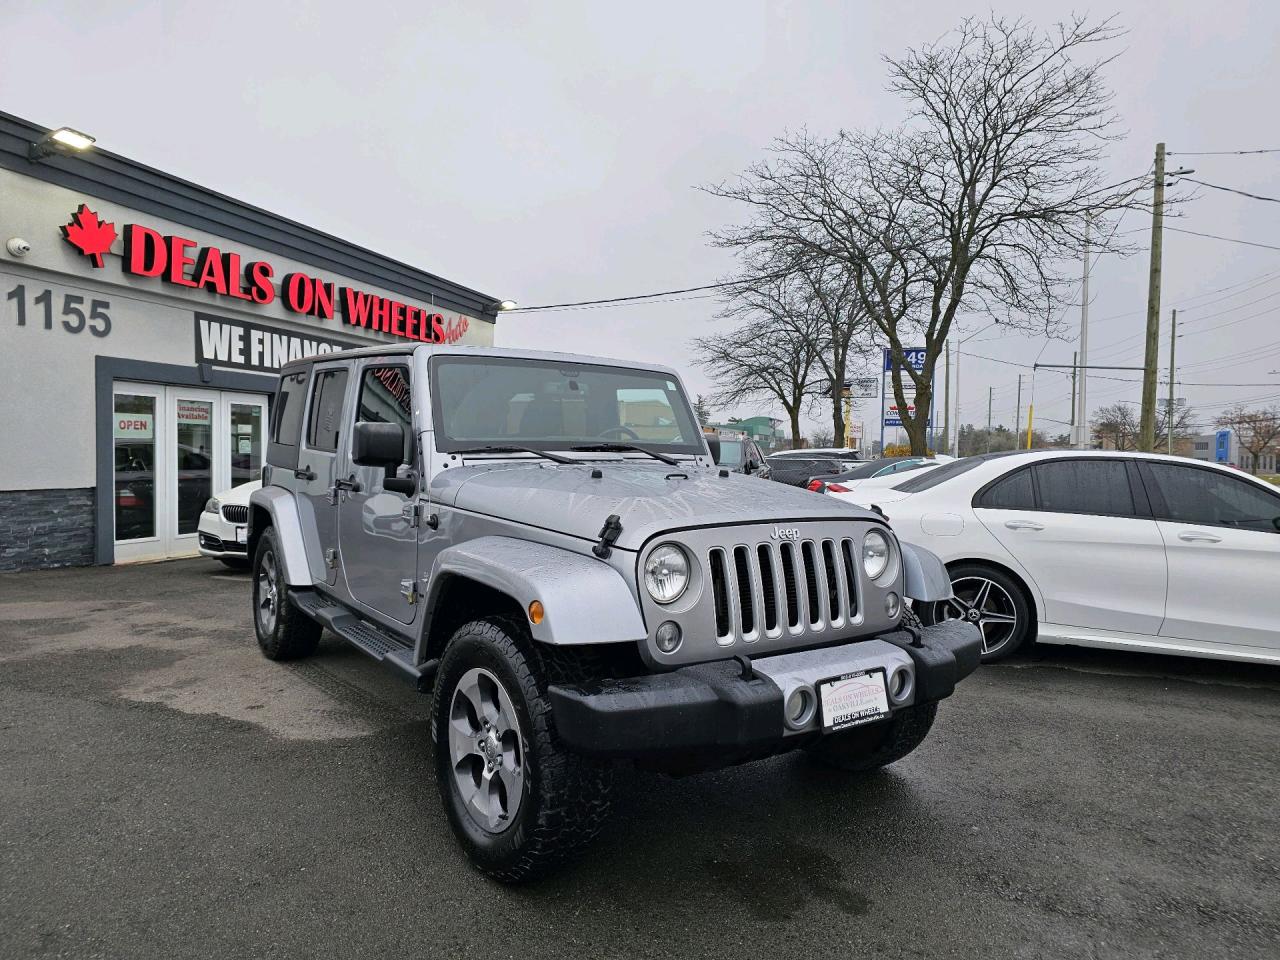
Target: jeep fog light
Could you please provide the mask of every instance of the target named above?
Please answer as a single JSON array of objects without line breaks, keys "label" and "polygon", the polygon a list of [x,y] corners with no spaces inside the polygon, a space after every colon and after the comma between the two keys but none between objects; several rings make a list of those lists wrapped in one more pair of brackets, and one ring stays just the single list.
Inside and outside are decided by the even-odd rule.
[{"label": "jeep fog light", "polygon": [[811,688],[804,686],[800,686],[793,689],[788,696],[785,705],[785,719],[788,726],[796,730],[802,729],[810,723],[816,711],[816,699]]},{"label": "jeep fog light", "polygon": [[660,604],[668,604],[679,598],[688,586],[689,580],[689,561],[683,550],[674,544],[663,544],[652,550],[645,561],[643,574],[646,587],[651,597]]},{"label": "jeep fog light", "polygon": [[875,580],[883,574],[889,565],[890,549],[888,542],[884,535],[875,530],[871,530],[864,536],[862,551],[862,560],[865,573],[870,579]]},{"label": "jeep fog light", "polygon": [[681,629],[678,624],[672,621],[665,621],[658,627],[655,636],[655,641],[660,651],[665,654],[673,653],[679,647],[682,637]]},{"label": "jeep fog light", "polygon": [[894,592],[889,592],[885,598],[885,612],[890,619],[896,619],[901,612],[901,602],[899,596]]}]

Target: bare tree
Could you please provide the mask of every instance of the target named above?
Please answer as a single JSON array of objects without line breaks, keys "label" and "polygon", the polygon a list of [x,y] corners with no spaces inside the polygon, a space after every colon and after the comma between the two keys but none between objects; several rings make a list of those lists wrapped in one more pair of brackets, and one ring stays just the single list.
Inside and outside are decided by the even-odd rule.
[{"label": "bare tree", "polygon": [[1116,403],[1096,409],[1091,424],[1094,439],[1105,448],[1108,442],[1117,451],[1136,449],[1138,436],[1138,420],[1132,406],[1124,403]]},{"label": "bare tree", "polygon": [[817,378],[818,341],[812,329],[795,328],[788,323],[782,324],[771,323],[769,314],[759,316],[760,322],[741,327],[727,333],[698,338],[693,341],[694,361],[719,386],[712,400],[720,408],[731,408],[748,402],[777,401],[789,416],[793,448],[801,443],[800,418],[803,408],[811,398]]},{"label": "bare tree", "polygon": [[[777,139],[770,158],[753,165],[738,180],[707,188],[711,193],[750,205],[748,222],[712,235],[720,246],[766,252],[771,262],[810,264],[832,261],[852,277],[864,312],[892,353],[894,395],[900,409],[908,408],[904,383],[915,389],[915,414],[902,417],[913,451],[923,454],[936,364],[959,310],[984,312],[1012,326],[1050,330],[1067,277],[1062,271],[1066,260],[1079,258],[1086,218],[1134,205],[1140,178],[1108,187],[1098,169],[1104,145],[1115,136],[1116,119],[1102,72],[1111,59],[1091,53],[1120,34],[1109,20],[1094,25],[1079,17],[1045,34],[1024,23],[992,16],[989,20],[966,19],[950,37],[888,61],[891,89],[907,101],[909,120],[898,129],[868,133],[843,131],[829,140],[803,133]],[[905,349],[924,346],[924,362],[919,372],[906,362]]]},{"label": "bare tree", "polygon": [[[1173,417],[1173,437],[1174,441],[1183,440],[1195,435],[1194,416],[1190,407],[1185,405],[1179,407],[1175,405]],[[1156,448],[1161,449],[1162,445],[1166,443],[1169,433],[1169,407],[1167,403],[1162,401],[1157,407],[1155,424]]]},{"label": "bare tree", "polygon": [[704,395],[698,394],[693,405],[693,411],[697,419],[699,426],[704,425],[710,420],[711,412],[711,407],[709,402]]},{"label": "bare tree", "polygon": [[1219,427],[1231,430],[1236,436],[1239,444],[1250,455],[1249,472],[1257,473],[1260,456],[1280,437],[1280,407],[1273,405],[1265,408],[1249,409],[1237,404],[1219,416],[1217,422]]}]

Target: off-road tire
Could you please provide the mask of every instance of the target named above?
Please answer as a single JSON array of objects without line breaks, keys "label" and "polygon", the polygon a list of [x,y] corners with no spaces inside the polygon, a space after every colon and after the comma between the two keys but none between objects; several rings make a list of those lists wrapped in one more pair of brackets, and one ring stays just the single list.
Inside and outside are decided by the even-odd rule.
[{"label": "off-road tire", "polygon": [[[589,669],[572,652],[540,647],[529,635],[524,624],[514,619],[495,617],[465,623],[452,635],[443,655],[435,683],[431,730],[439,794],[454,833],[472,864],[489,876],[506,883],[518,883],[539,877],[572,858],[598,834],[611,809],[612,769],[566,750],[557,738],[547,688],[550,682],[588,679]],[[497,834],[482,828],[466,810],[453,773],[447,727],[455,689],[465,672],[477,666],[497,677],[512,703],[519,721],[524,769],[522,798],[510,824]]]},{"label": "off-road tire", "polygon": [[[297,659],[308,656],[315,652],[322,634],[322,626],[298,610],[291,602],[280,559],[280,548],[273,528],[268,527],[259,538],[252,568],[252,608],[256,637],[263,655],[273,661]],[[269,626],[264,623],[263,606],[266,596],[266,564],[273,565],[275,588],[274,618]]]},{"label": "off-road tire", "polygon": [[219,560],[222,564],[233,571],[242,572],[248,570],[250,566],[248,558],[230,557],[220,557]]},{"label": "off-road tire", "polygon": [[887,720],[835,734],[827,735],[805,748],[811,758],[821,764],[849,771],[871,771],[901,760],[917,748],[926,738],[933,724],[937,710],[937,702],[904,708]]}]

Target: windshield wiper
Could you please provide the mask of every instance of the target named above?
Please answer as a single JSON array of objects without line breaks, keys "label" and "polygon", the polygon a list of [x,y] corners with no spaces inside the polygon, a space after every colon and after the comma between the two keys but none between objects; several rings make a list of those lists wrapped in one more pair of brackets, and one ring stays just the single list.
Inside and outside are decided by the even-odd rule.
[{"label": "windshield wiper", "polygon": [[456,450],[450,452],[461,454],[490,453],[530,453],[544,458],[559,464],[576,464],[577,460],[531,447],[511,445],[486,445]]},{"label": "windshield wiper", "polygon": [[679,461],[666,455],[639,445],[615,442],[602,442],[592,444],[572,446],[570,450],[578,452],[618,452],[633,451],[640,452],[671,466],[680,466]]}]

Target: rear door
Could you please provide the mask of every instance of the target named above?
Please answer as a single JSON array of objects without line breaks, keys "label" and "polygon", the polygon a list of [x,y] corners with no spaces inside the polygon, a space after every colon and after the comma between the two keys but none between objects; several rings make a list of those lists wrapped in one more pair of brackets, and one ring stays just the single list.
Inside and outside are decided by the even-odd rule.
[{"label": "rear door", "polygon": [[1034,578],[1044,600],[1047,623],[1155,636],[1164,616],[1167,576],[1163,538],[1149,512],[1136,471],[1125,458],[1050,458],[1019,468],[980,490],[974,501],[975,512],[986,527]]},{"label": "rear door", "polygon": [[1205,643],[1243,645],[1263,648],[1272,653],[1280,649],[1280,495],[1259,483],[1212,468],[1157,461],[1142,461],[1140,467],[1166,547],[1169,567],[1169,596],[1161,636]]},{"label": "rear door", "polygon": [[[386,474],[383,468],[356,465],[352,462],[348,443],[343,460],[348,489],[343,490],[339,521],[344,574],[353,599],[384,615],[404,623],[411,623],[416,612],[417,529],[413,516],[414,497],[384,489]],[[411,373],[408,357],[391,361],[380,359],[364,361],[360,368],[353,422],[393,422],[401,425],[406,436],[405,465],[398,471],[402,475],[413,461],[415,444],[412,411]]]},{"label": "rear door", "polygon": [[342,418],[350,376],[349,363],[316,364],[313,370],[305,426],[298,454],[297,485],[300,518],[313,579],[332,585],[336,583],[338,542],[336,481],[338,465],[338,452],[343,433]]}]

